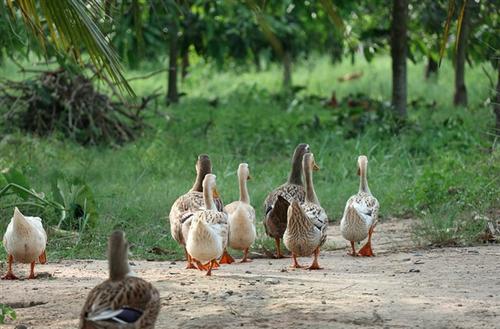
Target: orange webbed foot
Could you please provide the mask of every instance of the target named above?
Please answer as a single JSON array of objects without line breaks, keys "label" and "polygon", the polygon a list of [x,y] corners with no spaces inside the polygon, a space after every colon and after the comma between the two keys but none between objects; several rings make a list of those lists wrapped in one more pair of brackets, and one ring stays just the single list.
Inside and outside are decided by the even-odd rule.
[{"label": "orange webbed foot", "polygon": [[372,257],[374,256],[373,251],[371,245],[371,241],[372,235],[374,231],[375,226],[376,226],[378,222],[377,220],[370,228],[368,234],[368,239],[366,243],[359,252],[359,255],[362,256],[368,257]]},{"label": "orange webbed foot", "polygon": [[193,260],[195,263],[197,267],[200,271],[204,271],[208,270],[208,268],[205,264],[204,266],[200,261],[193,259]]},{"label": "orange webbed foot", "polygon": [[322,270],[323,268],[318,265],[320,264],[316,261],[317,262],[314,262],[306,269],[311,270]]},{"label": "orange webbed foot", "polygon": [[197,263],[196,262],[190,255],[186,250],[185,252],[187,261],[186,268],[187,269],[197,269],[197,268],[193,263],[193,262]]},{"label": "orange webbed foot", "polygon": [[234,259],[227,251],[228,250],[224,250],[224,252],[221,258],[220,259],[219,264],[230,264],[236,261]]},{"label": "orange webbed foot", "polygon": [[20,279],[11,272],[7,272],[4,276],[1,277],[2,280],[17,280]]},{"label": "orange webbed foot", "polygon": [[368,257],[373,257],[374,255],[371,246],[371,242],[369,241],[359,250],[358,254],[361,256]]}]

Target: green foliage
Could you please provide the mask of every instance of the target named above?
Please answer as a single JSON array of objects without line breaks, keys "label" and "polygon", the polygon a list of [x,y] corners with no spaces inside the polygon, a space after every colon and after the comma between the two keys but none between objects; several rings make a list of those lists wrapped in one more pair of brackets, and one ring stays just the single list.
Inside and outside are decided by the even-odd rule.
[{"label": "green foliage", "polygon": [[[121,66],[114,51],[110,46],[98,23],[103,12],[100,2],[95,0],[85,1],[78,0],[40,1],[29,0],[25,1],[7,1],[7,6],[1,1],[0,10],[3,23],[0,23],[0,32],[4,32],[0,38],[7,41],[0,41],[0,47],[15,43],[14,38],[19,38],[18,42],[24,42],[21,35],[17,34],[22,25],[30,36],[29,41],[37,43],[38,48],[31,48],[49,57],[54,54],[53,49],[66,55],[55,58],[72,58],[77,62],[82,62],[82,51],[80,47],[84,47],[90,61],[100,70],[105,71],[112,80],[122,89],[132,95],[134,94],[128,83],[124,78],[121,71]],[[12,54],[13,52],[10,48],[7,53]],[[23,25],[17,22],[22,21]]]},{"label": "green foliage", "polygon": [[417,238],[436,246],[445,246],[477,243],[478,239],[485,229],[485,221],[474,219],[473,214],[468,212],[462,213],[452,205],[448,205],[442,208],[436,213],[431,213],[423,217],[421,221],[416,226],[414,231]]},{"label": "green foliage", "polygon": [[16,320],[16,311],[7,305],[0,303],[0,324],[4,324],[6,319]]},{"label": "green foliage", "polygon": [[[14,184],[27,190],[31,189],[27,178],[18,170],[14,168],[8,168],[3,170],[1,174],[2,179],[2,183],[0,187],[4,188],[8,184]],[[29,197],[30,193],[20,189],[17,189],[17,194],[25,200]]]},{"label": "green foliage", "polygon": [[26,206],[42,208],[50,206],[58,210],[62,209],[61,205],[46,199],[44,193],[37,193],[31,186],[25,175],[15,168],[5,168],[0,174],[0,198],[4,198],[9,200],[16,197],[22,199],[23,201],[10,204],[3,204],[1,208],[6,208],[23,205]]},{"label": "green foliage", "polygon": [[[68,181],[61,190],[72,196],[73,176],[82,179],[92,190],[98,216],[95,226],[87,225],[77,238],[49,233],[49,257],[105,258],[106,238],[113,229],[120,228],[126,230],[135,257],[150,259],[182,259],[182,251],[170,237],[167,215],[174,200],[192,186],[195,173],[194,166],[197,154],[208,153],[212,159],[219,190],[226,204],[238,198],[236,171],[239,163],[244,161],[250,164],[252,179],[248,184],[251,200],[257,212],[258,245],[271,250],[273,244],[264,234],[261,222],[263,217],[262,203],[268,192],[285,181],[289,170],[291,153],[297,143],[306,141],[310,144],[321,170],[315,174],[315,185],[319,199],[336,226],[340,220],[347,198],[357,191],[356,159],[359,154],[368,154],[370,188],[380,201],[382,219],[403,216],[422,217],[428,225],[423,237],[429,237],[435,223],[437,232],[459,229],[453,240],[460,243],[473,235],[475,225],[459,223],[475,212],[483,214],[499,206],[498,153],[487,134],[493,118],[484,101],[489,95],[488,82],[479,66],[467,71],[471,98],[471,109],[451,107],[450,101],[454,86],[448,82],[453,73],[451,64],[445,61],[441,73],[434,82],[425,82],[422,75],[423,65],[409,65],[409,125],[396,134],[389,119],[377,114],[383,112],[390,94],[388,80],[390,58],[374,58],[370,64],[360,58],[353,67],[348,63],[332,66],[329,57],[315,57],[296,66],[296,82],[305,88],[293,95],[281,95],[279,67],[271,66],[269,70],[258,73],[247,71],[221,72],[200,60],[182,86],[188,94],[179,105],[159,108],[158,116],[151,113],[147,123],[151,126],[144,136],[119,148],[85,147],[54,136],[38,138],[13,134],[0,140],[3,167],[13,167],[24,173],[37,191],[49,192],[63,172]],[[135,90],[144,94],[163,86],[164,79],[133,81]],[[56,226],[60,219],[59,212],[43,210],[44,223]],[[352,71],[365,73],[360,79],[339,83],[336,78]],[[0,232],[4,231],[13,209],[0,209]],[[339,106],[324,106],[335,90]],[[167,254],[156,254],[154,246],[165,250]],[[458,207],[460,216],[451,216],[451,210]],[[131,77],[145,72],[130,72]],[[348,106],[357,101],[359,106]]]},{"label": "green foliage", "polygon": [[57,227],[67,230],[74,230],[83,231],[88,224],[91,228],[96,226],[98,216],[94,196],[90,188],[82,179],[77,177],[70,179],[65,178],[62,173],[52,181],[52,192],[55,200],[64,206],[64,211],[58,224]]},{"label": "green foliage", "polygon": [[[77,230],[83,232],[87,225],[90,227],[95,227],[98,216],[96,208],[96,203],[92,192],[88,185],[80,178],[76,177],[71,179],[66,178],[62,173],[58,172],[55,173],[52,180],[52,188],[53,200],[47,199],[44,193],[38,193],[34,190],[26,177],[21,171],[11,168],[7,168],[2,171],[0,175],[0,197],[12,202],[2,204],[1,209],[11,210],[12,207],[16,206],[25,208],[30,211],[47,211],[49,208],[59,214],[59,221],[57,224],[57,229],[72,230]],[[56,224],[48,221],[49,225]]]}]

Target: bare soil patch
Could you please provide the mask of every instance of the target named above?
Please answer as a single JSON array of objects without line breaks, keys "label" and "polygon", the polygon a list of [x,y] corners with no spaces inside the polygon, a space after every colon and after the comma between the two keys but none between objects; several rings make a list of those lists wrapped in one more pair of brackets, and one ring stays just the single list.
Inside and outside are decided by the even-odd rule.
[{"label": "bare soil patch", "polygon": [[[423,249],[415,245],[410,238],[410,220],[380,223],[374,235],[374,250],[377,256],[372,258],[354,258],[346,255],[347,244],[338,236],[338,226],[332,226],[328,250],[321,254],[320,263],[324,270],[314,271],[289,269],[290,259],[256,259],[251,263],[226,265],[215,271],[213,277],[205,277],[201,271],[184,269],[184,262],[161,262],[133,261],[133,270],[140,276],[154,283],[160,291],[163,305],[157,324],[157,328],[370,328],[493,328],[497,326],[500,313],[500,248],[496,245],[461,248]],[[98,260],[64,260],[37,267],[43,276],[36,280],[0,281],[0,301],[14,306],[19,319],[0,327],[12,328],[21,322],[31,328],[76,328],[80,310],[90,289],[107,277],[107,262]],[[16,273],[26,275],[27,266],[16,266]],[[302,258],[300,263],[309,264],[312,259]]]}]

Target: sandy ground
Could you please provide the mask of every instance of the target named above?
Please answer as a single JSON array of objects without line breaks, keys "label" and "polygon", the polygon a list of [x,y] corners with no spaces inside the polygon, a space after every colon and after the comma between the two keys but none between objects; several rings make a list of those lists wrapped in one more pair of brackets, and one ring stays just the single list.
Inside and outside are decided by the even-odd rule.
[{"label": "sandy ground", "polygon": [[[156,328],[165,328],[354,328],[500,328],[500,247],[496,245],[462,248],[427,249],[419,247],[411,241],[409,232],[410,220],[379,224],[374,237],[374,248],[377,258],[353,258],[346,255],[347,246],[338,235],[338,227],[332,226],[327,250],[321,254],[320,263],[324,270],[314,271],[289,269],[290,259],[255,259],[252,263],[224,265],[209,278],[196,270],[184,270],[184,262],[159,262],[133,261],[133,270],[142,277],[154,283],[161,293],[162,307]],[[40,279],[11,282],[0,281],[0,303],[7,303],[16,309],[18,319],[0,327],[13,328],[22,322],[29,328],[76,328],[81,307],[90,289],[107,277],[107,265],[105,261],[83,260],[52,263],[38,267]],[[26,275],[27,266],[16,266],[16,273]],[[301,262],[308,265],[311,260],[304,257]]]}]

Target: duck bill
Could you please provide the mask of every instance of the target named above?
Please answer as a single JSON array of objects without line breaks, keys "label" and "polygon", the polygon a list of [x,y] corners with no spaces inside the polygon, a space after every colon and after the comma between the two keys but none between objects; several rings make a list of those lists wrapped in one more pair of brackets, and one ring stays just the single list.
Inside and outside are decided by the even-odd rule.
[{"label": "duck bill", "polygon": [[251,176],[249,174],[247,177],[247,180],[251,180]]},{"label": "duck bill", "polygon": [[216,188],[213,188],[212,193],[213,193],[213,197],[215,198],[219,198],[219,194]]},{"label": "duck bill", "polygon": [[316,171],[320,170],[320,168],[314,161],[313,166],[313,170]]}]

